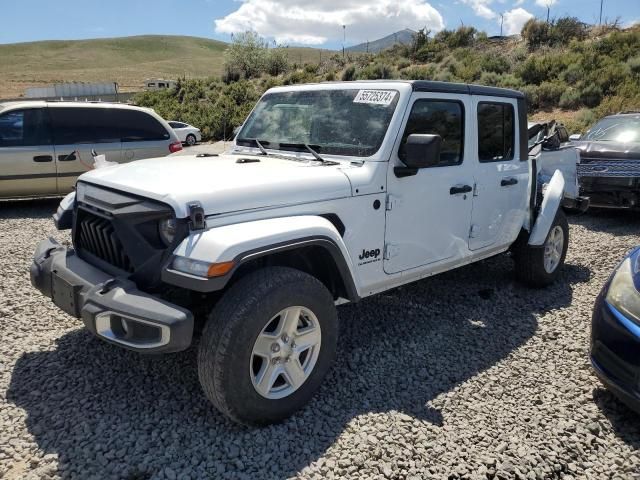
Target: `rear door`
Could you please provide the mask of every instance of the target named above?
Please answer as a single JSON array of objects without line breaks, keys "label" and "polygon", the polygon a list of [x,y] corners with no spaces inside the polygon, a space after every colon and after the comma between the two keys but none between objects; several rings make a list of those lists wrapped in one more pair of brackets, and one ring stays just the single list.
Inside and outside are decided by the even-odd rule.
[{"label": "rear door", "polygon": [[114,114],[116,108],[94,106],[59,106],[51,105],[49,109],[52,121],[57,169],[57,189],[59,194],[65,194],[72,190],[79,175],[91,169],[94,163],[91,151],[95,150],[98,154],[104,154],[107,161],[122,162],[122,153],[121,132]]},{"label": "rear door", "polygon": [[167,129],[155,118],[145,111],[129,109],[119,109],[116,114],[120,126],[122,130],[123,152],[123,161],[127,162],[140,159],[166,156],[170,153],[169,146],[171,142],[171,136]]},{"label": "rear door", "polygon": [[520,159],[519,138],[520,134],[527,136],[527,132],[519,132],[517,117],[518,108],[516,99],[497,97],[473,96],[473,110],[477,120],[477,142],[474,150],[476,183],[473,200],[472,224],[470,229],[469,248],[473,250],[503,247],[512,243],[519,233],[526,213],[527,195],[529,175],[527,158]]},{"label": "rear door", "polygon": [[56,194],[56,166],[54,160],[54,150],[52,145],[50,124],[46,108],[40,107],[17,110],[13,110],[0,114],[0,198],[51,195]]}]

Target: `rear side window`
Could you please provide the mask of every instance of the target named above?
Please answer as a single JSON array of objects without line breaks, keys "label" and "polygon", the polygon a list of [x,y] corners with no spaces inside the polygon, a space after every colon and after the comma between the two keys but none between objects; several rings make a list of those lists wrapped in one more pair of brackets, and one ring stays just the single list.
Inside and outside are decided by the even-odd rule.
[{"label": "rear side window", "polygon": [[122,142],[152,141],[165,140],[170,139],[170,135],[162,124],[152,116],[142,111],[134,110],[119,109],[115,111],[117,120],[122,130]]},{"label": "rear side window", "polygon": [[11,147],[30,146],[51,145],[51,138],[50,125],[46,111],[43,108],[35,109],[13,110],[0,115],[0,147]]},{"label": "rear side window", "polygon": [[478,104],[478,153],[480,162],[508,161],[514,158],[515,133],[514,120],[514,107],[510,104],[486,102],[482,102]]},{"label": "rear side window", "polygon": [[107,108],[84,108],[62,107],[51,107],[49,109],[53,124],[55,142],[57,145],[78,144],[109,143],[121,142],[121,129],[115,117],[115,109]]},{"label": "rear side window", "polygon": [[462,163],[463,156],[464,108],[461,102],[456,101],[423,99],[416,101],[413,106],[403,136],[398,156],[402,160],[406,159],[405,147],[408,136],[412,134],[439,134],[442,140],[439,166],[458,165]]}]

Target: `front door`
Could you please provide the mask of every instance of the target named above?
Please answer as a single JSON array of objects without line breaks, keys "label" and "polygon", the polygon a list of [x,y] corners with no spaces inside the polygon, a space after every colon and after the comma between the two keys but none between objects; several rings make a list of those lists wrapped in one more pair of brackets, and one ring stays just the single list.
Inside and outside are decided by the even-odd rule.
[{"label": "front door", "polygon": [[[447,261],[453,261],[468,254],[468,239],[472,208],[473,170],[467,150],[471,132],[464,115],[471,107],[469,96],[443,94],[421,93],[413,95],[409,113],[404,121],[403,134],[395,148],[388,174],[388,186],[389,200],[387,205],[384,271],[390,274]],[[397,177],[392,166],[401,166],[406,139],[411,134],[438,134],[443,138],[439,165],[421,169],[413,176]]]},{"label": "front door", "polygon": [[472,222],[469,241],[469,248],[474,251],[484,249],[496,249],[504,247],[512,243],[520,232],[526,211],[529,172],[528,158],[520,159],[519,138],[517,115],[517,101],[513,98],[473,97],[473,113],[477,119],[477,147],[474,152],[476,188],[473,200]]},{"label": "front door", "polygon": [[0,198],[56,195],[56,167],[51,139],[50,124],[44,107],[27,109],[13,110],[0,114]]}]

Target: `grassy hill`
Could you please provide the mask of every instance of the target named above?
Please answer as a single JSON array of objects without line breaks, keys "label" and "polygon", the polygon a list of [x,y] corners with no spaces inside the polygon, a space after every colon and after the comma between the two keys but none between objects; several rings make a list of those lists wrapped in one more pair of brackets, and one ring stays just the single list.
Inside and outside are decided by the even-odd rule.
[{"label": "grassy hill", "polygon": [[534,118],[554,118],[565,123],[572,133],[583,131],[604,115],[619,111],[640,109],[640,25],[622,30],[615,25],[590,27],[573,18],[561,18],[550,23],[534,20],[527,22],[520,37],[492,38],[472,27],[461,27],[428,35],[423,31],[416,33],[412,44],[397,44],[379,53],[348,53],[344,59],[341,54],[323,55],[320,62],[318,53],[306,63],[294,58],[294,63],[279,66],[277,75],[265,64],[255,61],[256,52],[247,46],[244,57],[239,44],[232,47],[240,69],[235,77],[223,82],[220,78],[196,79],[182,82],[172,91],[142,93],[133,98],[138,104],[151,107],[166,118],[180,119],[200,127],[206,139],[221,139],[235,126],[240,125],[259,97],[265,90],[273,86],[337,80],[417,79],[471,83],[519,89],[526,94],[530,115]]},{"label": "grassy hill", "polygon": [[[26,87],[44,86],[59,82],[118,82],[122,91],[139,91],[145,79],[154,77],[174,79],[180,76],[198,78],[221,75],[223,68],[223,54],[228,45],[223,42],[204,38],[181,36],[147,35],[130,37],[66,41],[46,41],[0,45],[0,98],[14,98],[23,95]],[[288,52],[291,62],[319,61],[320,50],[306,48],[289,48]]]}]

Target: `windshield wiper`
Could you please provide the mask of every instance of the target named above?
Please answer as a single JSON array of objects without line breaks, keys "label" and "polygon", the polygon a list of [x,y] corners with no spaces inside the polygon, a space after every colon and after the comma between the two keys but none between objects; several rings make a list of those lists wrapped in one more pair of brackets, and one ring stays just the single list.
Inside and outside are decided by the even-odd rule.
[{"label": "windshield wiper", "polygon": [[309,144],[302,144],[315,158],[317,160],[323,163],[326,163],[326,160],[322,157],[321,157],[317,151],[312,148]]},{"label": "windshield wiper", "polygon": [[311,153],[316,160],[326,165],[336,165],[340,163],[331,161],[325,159],[312,147],[308,144],[304,143],[282,143],[278,145],[282,148],[283,146],[285,149],[289,148],[298,149],[302,148],[306,149],[310,153]]},{"label": "windshield wiper", "polygon": [[268,153],[267,151],[260,140],[256,139],[253,140],[257,146],[260,150],[262,155],[268,156]]}]

